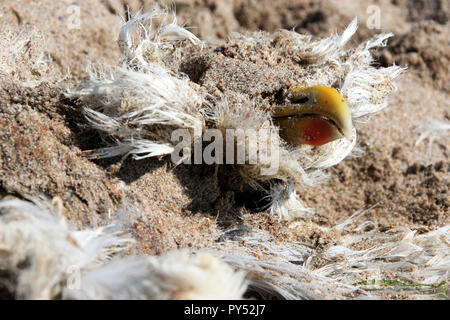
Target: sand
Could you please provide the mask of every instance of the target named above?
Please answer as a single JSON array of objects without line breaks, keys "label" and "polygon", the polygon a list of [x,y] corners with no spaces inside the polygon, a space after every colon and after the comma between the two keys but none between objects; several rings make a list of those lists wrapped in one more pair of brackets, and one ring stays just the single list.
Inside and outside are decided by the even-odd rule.
[{"label": "sand", "polygon": [[[299,0],[267,1],[184,0],[176,2],[178,20],[201,39],[224,50],[225,55],[239,54],[239,49],[226,44],[229,33],[262,30],[272,32],[280,28],[292,29],[315,36],[327,36],[345,26],[357,15],[361,25],[353,42],[380,32],[394,32],[394,36],[386,48],[376,49],[377,62],[384,67],[393,63],[408,67],[408,72],[397,80],[398,91],[390,97],[388,108],[358,124],[360,155],[349,157],[328,171],[329,179],[318,186],[306,189],[300,196],[315,212],[309,221],[279,222],[267,212],[253,209],[253,195],[243,195],[235,190],[222,190],[213,177],[214,167],[202,165],[182,165],[175,167],[167,158],[142,160],[122,159],[88,160],[81,151],[101,147],[103,143],[98,133],[88,128],[80,112],[81,105],[64,97],[65,90],[80,83],[90,62],[118,63],[119,49],[116,42],[119,28],[127,6],[135,13],[139,8],[150,9],[153,1],[80,1],[80,28],[68,28],[74,13],[67,8],[73,1],[0,1],[1,46],[11,48],[11,43],[24,42],[18,52],[0,53],[13,66],[9,68],[3,59],[0,71],[0,198],[59,197],[63,200],[66,218],[78,228],[105,224],[115,219],[118,213],[127,211],[127,223],[138,243],[136,252],[152,255],[183,247],[198,248],[210,247],[220,240],[224,229],[234,226],[243,225],[266,231],[279,241],[296,241],[321,251],[341,242],[332,228],[357,212],[366,212],[352,223],[373,222],[370,228],[382,233],[404,226],[419,233],[430,232],[449,223],[449,131],[443,132],[431,143],[427,140],[416,143],[424,129],[419,129],[427,118],[449,123],[448,82],[450,49],[449,44],[448,4],[444,1],[374,1],[382,12],[380,29],[369,29],[365,23],[368,19],[367,8],[372,2],[314,1]],[[209,55],[194,58],[182,68],[194,82],[200,82],[211,91],[217,90],[214,78],[217,74],[234,68],[212,51]],[[257,92],[245,92],[251,96],[264,92],[275,94],[292,75],[286,66],[285,75],[279,72],[266,83],[259,78],[228,77],[225,86],[239,86],[239,82],[254,82],[247,88],[259,88]],[[48,67],[30,62],[42,56]],[[254,60],[255,71],[264,72],[259,61]],[[387,295],[382,298],[403,298]]]}]

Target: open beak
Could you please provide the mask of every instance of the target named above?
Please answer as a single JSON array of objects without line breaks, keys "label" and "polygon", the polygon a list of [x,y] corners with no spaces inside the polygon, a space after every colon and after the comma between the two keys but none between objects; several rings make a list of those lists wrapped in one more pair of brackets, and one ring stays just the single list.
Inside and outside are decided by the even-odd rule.
[{"label": "open beak", "polygon": [[303,88],[296,88],[292,89],[287,97],[290,103],[285,105],[274,107],[272,110],[272,117],[276,123],[280,126],[280,136],[289,143],[294,145],[307,144],[317,146],[322,145],[343,137],[350,139],[352,131],[352,123],[351,112],[346,102],[339,92],[333,88],[319,85]]}]

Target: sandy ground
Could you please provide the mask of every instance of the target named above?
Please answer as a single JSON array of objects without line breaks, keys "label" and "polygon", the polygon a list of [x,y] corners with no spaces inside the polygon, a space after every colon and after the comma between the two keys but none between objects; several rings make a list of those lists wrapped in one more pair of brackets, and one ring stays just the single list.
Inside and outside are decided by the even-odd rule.
[{"label": "sandy ground", "polygon": [[[268,213],[255,211],[247,197],[229,191],[225,194],[214,181],[212,167],[181,165],[174,168],[168,159],[150,159],[137,161],[129,159],[88,160],[81,151],[101,146],[102,141],[96,132],[88,129],[79,111],[81,106],[63,97],[63,90],[82,81],[89,62],[117,63],[119,55],[116,39],[127,5],[132,12],[151,7],[153,1],[61,1],[1,0],[0,5],[1,47],[0,89],[0,197],[59,197],[63,200],[66,217],[78,227],[100,225],[112,220],[118,212],[128,211],[128,220],[141,253],[159,254],[170,249],[185,247],[199,248],[212,246],[219,238],[224,228],[242,224],[267,231],[281,241],[296,241],[322,250],[338,241],[330,228],[361,210],[367,210],[360,221],[371,220],[381,233],[403,225],[422,234],[449,223],[448,208],[449,171],[449,134],[444,132],[430,145],[427,140],[415,145],[422,131],[417,129],[427,118],[449,123],[448,82],[450,49],[449,44],[448,2],[444,1],[424,1],[392,0],[346,2],[330,0],[321,2],[302,0],[265,1],[175,0],[179,22],[188,26],[201,39],[218,46],[225,45],[229,33],[252,31],[260,29],[271,32],[281,28],[292,29],[317,36],[326,36],[348,24],[354,16],[359,16],[360,26],[354,42],[380,32],[391,32],[395,34],[387,47],[374,52],[380,65],[408,65],[410,70],[398,80],[398,92],[391,96],[388,108],[358,124],[360,155],[346,159],[335,167],[328,170],[330,178],[321,185],[304,191],[302,198],[315,212],[310,221],[279,222]],[[381,11],[380,29],[369,29],[366,24],[369,5],[376,5]],[[80,28],[69,28],[73,15],[70,5],[80,9]],[[6,50],[23,40],[22,53],[12,59]],[[52,67],[43,70],[39,64],[26,62],[41,56]],[[196,78],[186,65],[186,73]]]}]

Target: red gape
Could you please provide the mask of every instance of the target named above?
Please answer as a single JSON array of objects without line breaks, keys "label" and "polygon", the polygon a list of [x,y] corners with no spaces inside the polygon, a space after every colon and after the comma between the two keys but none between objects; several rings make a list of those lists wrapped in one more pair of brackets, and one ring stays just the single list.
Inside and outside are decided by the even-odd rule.
[{"label": "red gape", "polygon": [[334,131],[336,130],[332,124],[328,121],[320,118],[316,118],[314,119],[309,119],[304,122],[304,130],[302,134],[302,139],[306,145],[307,144],[315,146],[319,146],[325,144],[334,140]]}]

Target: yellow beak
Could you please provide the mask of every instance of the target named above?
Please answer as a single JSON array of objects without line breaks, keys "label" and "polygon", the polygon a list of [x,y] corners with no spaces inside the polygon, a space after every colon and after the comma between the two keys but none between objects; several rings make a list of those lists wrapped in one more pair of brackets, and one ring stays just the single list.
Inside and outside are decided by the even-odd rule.
[{"label": "yellow beak", "polygon": [[339,92],[333,88],[319,85],[303,88],[295,88],[290,91],[288,98],[292,103],[281,106],[272,108],[272,116],[275,121],[280,127],[280,136],[289,143],[296,145],[303,144],[316,145],[322,145],[343,137],[350,139],[352,131],[352,123],[351,112],[345,100]]}]

